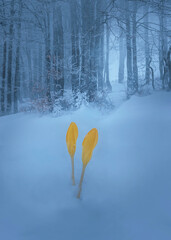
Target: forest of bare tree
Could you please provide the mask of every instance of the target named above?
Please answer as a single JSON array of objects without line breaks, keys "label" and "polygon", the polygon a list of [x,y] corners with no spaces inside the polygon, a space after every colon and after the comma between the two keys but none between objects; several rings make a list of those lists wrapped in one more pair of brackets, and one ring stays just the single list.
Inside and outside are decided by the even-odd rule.
[{"label": "forest of bare tree", "polygon": [[[158,89],[171,90],[171,2],[168,0],[42,0],[0,0],[0,114],[2,115],[26,111],[53,112],[55,108],[70,109],[76,109],[85,101],[101,104],[112,90],[112,81],[122,84],[126,84],[126,91],[127,97],[137,93],[138,94],[142,92],[144,87],[149,86],[154,90]],[[117,66],[115,66],[111,53],[117,56]],[[111,73],[110,68],[118,76],[115,79]]]}]

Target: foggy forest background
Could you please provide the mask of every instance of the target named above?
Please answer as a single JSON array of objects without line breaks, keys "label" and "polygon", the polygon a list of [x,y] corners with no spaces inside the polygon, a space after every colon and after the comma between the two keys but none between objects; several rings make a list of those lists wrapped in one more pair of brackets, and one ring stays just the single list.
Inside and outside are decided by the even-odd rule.
[{"label": "foggy forest background", "polygon": [[108,108],[111,104],[107,97],[114,87],[113,82],[124,84],[127,98],[135,94],[146,94],[147,89],[157,90],[162,89],[166,91],[171,90],[171,2],[166,0],[47,0],[0,0],[0,115],[15,113],[22,111],[37,111],[46,113],[61,110],[78,109],[83,102],[101,104]]}]

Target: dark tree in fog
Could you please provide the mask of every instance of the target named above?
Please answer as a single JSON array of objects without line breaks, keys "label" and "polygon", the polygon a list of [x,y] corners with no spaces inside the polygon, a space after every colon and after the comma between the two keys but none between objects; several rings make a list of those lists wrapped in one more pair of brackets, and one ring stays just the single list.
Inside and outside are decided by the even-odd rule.
[{"label": "dark tree in fog", "polygon": [[10,21],[9,30],[9,35],[8,52],[8,60],[7,77],[7,113],[9,113],[11,112],[12,102],[12,76],[13,70],[12,65],[13,51],[13,47],[14,29],[14,0],[12,0],[11,3],[10,17],[11,17]]},{"label": "dark tree in fog", "polygon": [[127,92],[128,96],[133,93],[135,89],[134,90],[133,81],[132,64],[132,49],[131,32],[131,21],[129,9],[130,9],[130,3],[126,0],[125,2],[125,6],[126,10],[125,13],[126,29],[126,39],[127,55]]},{"label": "dark tree in fog", "polygon": [[163,90],[165,87],[165,80],[166,76],[165,71],[165,63],[167,52],[167,42],[166,29],[166,25],[165,8],[165,0],[160,0],[159,3],[159,21],[160,25],[159,38],[159,64],[160,74],[160,78],[162,81]]},{"label": "dark tree in fog", "polygon": [[21,41],[21,22],[22,6],[22,0],[19,0],[18,2],[19,6],[18,15],[17,34],[16,52],[16,64],[14,80],[14,111],[15,113],[18,112],[18,101],[20,98],[20,59],[21,53],[20,55]]},{"label": "dark tree in fog", "polygon": [[145,75],[146,83],[149,84],[150,80],[150,56],[149,39],[149,13],[148,15],[149,8],[149,4],[147,4],[149,3],[145,4],[144,9],[144,35],[145,51]]},{"label": "dark tree in fog", "polygon": [[[3,35],[3,42],[2,47],[3,51],[2,64],[2,73],[1,90],[1,111],[3,115],[5,111],[5,87],[6,73],[6,69],[7,53],[7,26],[6,28],[7,23],[4,21],[5,22],[1,22],[1,26]],[[1,15],[2,19],[5,19],[6,18],[5,3],[4,1],[1,2],[2,6],[1,11]]]},{"label": "dark tree in fog", "polygon": [[134,0],[133,5],[132,9],[133,7],[132,22],[132,40],[133,56],[133,85],[134,91],[138,92],[138,74],[137,57],[137,22],[136,18],[137,12],[137,1],[135,1]]}]

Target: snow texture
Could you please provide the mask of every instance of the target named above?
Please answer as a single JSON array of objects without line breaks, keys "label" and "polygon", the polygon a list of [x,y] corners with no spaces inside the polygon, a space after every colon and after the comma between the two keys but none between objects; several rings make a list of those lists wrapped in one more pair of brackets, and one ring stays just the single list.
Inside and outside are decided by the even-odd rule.
[{"label": "snow texture", "polygon": [[[133,97],[124,103],[116,110],[107,115],[101,113],[97,110],[84,107],[77,111],[58,118],[53,118],[49,116],[40,117],[36,115],[18,114],[0,118],[0,239],[5,240],[66,240],[70,239],[81,240],[171,240],[171,123],[171,93],[158,92],[150,96],[142,97]],[[76,199],[82,166],[81,155],[83,138],[93,126],[99,130],[99,141],[94,151],[93,156],[86,169],[81,200]],[[71,163],[67,149],[65,139],[67,128],[72,120],[78,125],[79,133],[75,158],[75,168],[76,186],[72,186],[71,175]]]}]

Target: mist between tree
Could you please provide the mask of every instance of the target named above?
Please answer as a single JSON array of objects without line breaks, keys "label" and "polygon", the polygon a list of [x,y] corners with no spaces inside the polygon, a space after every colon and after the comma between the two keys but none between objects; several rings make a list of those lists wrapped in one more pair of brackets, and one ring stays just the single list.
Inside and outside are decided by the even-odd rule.
[{"label": "mist between tree", "polygon": [[47,113],[52,112],[57,114],[62,110],[73,110],[79,108],[83,103],[92,104],[109,109],[113,108],[115,104],[109,97],[116,83],[126,86],[125,93],[128,98],[134,94],[147,94],[158,89],[171,90],[171,2],[167,0],[72,0],[33,0],[0,0],[0,115],[15,113],[23,111]]}]

